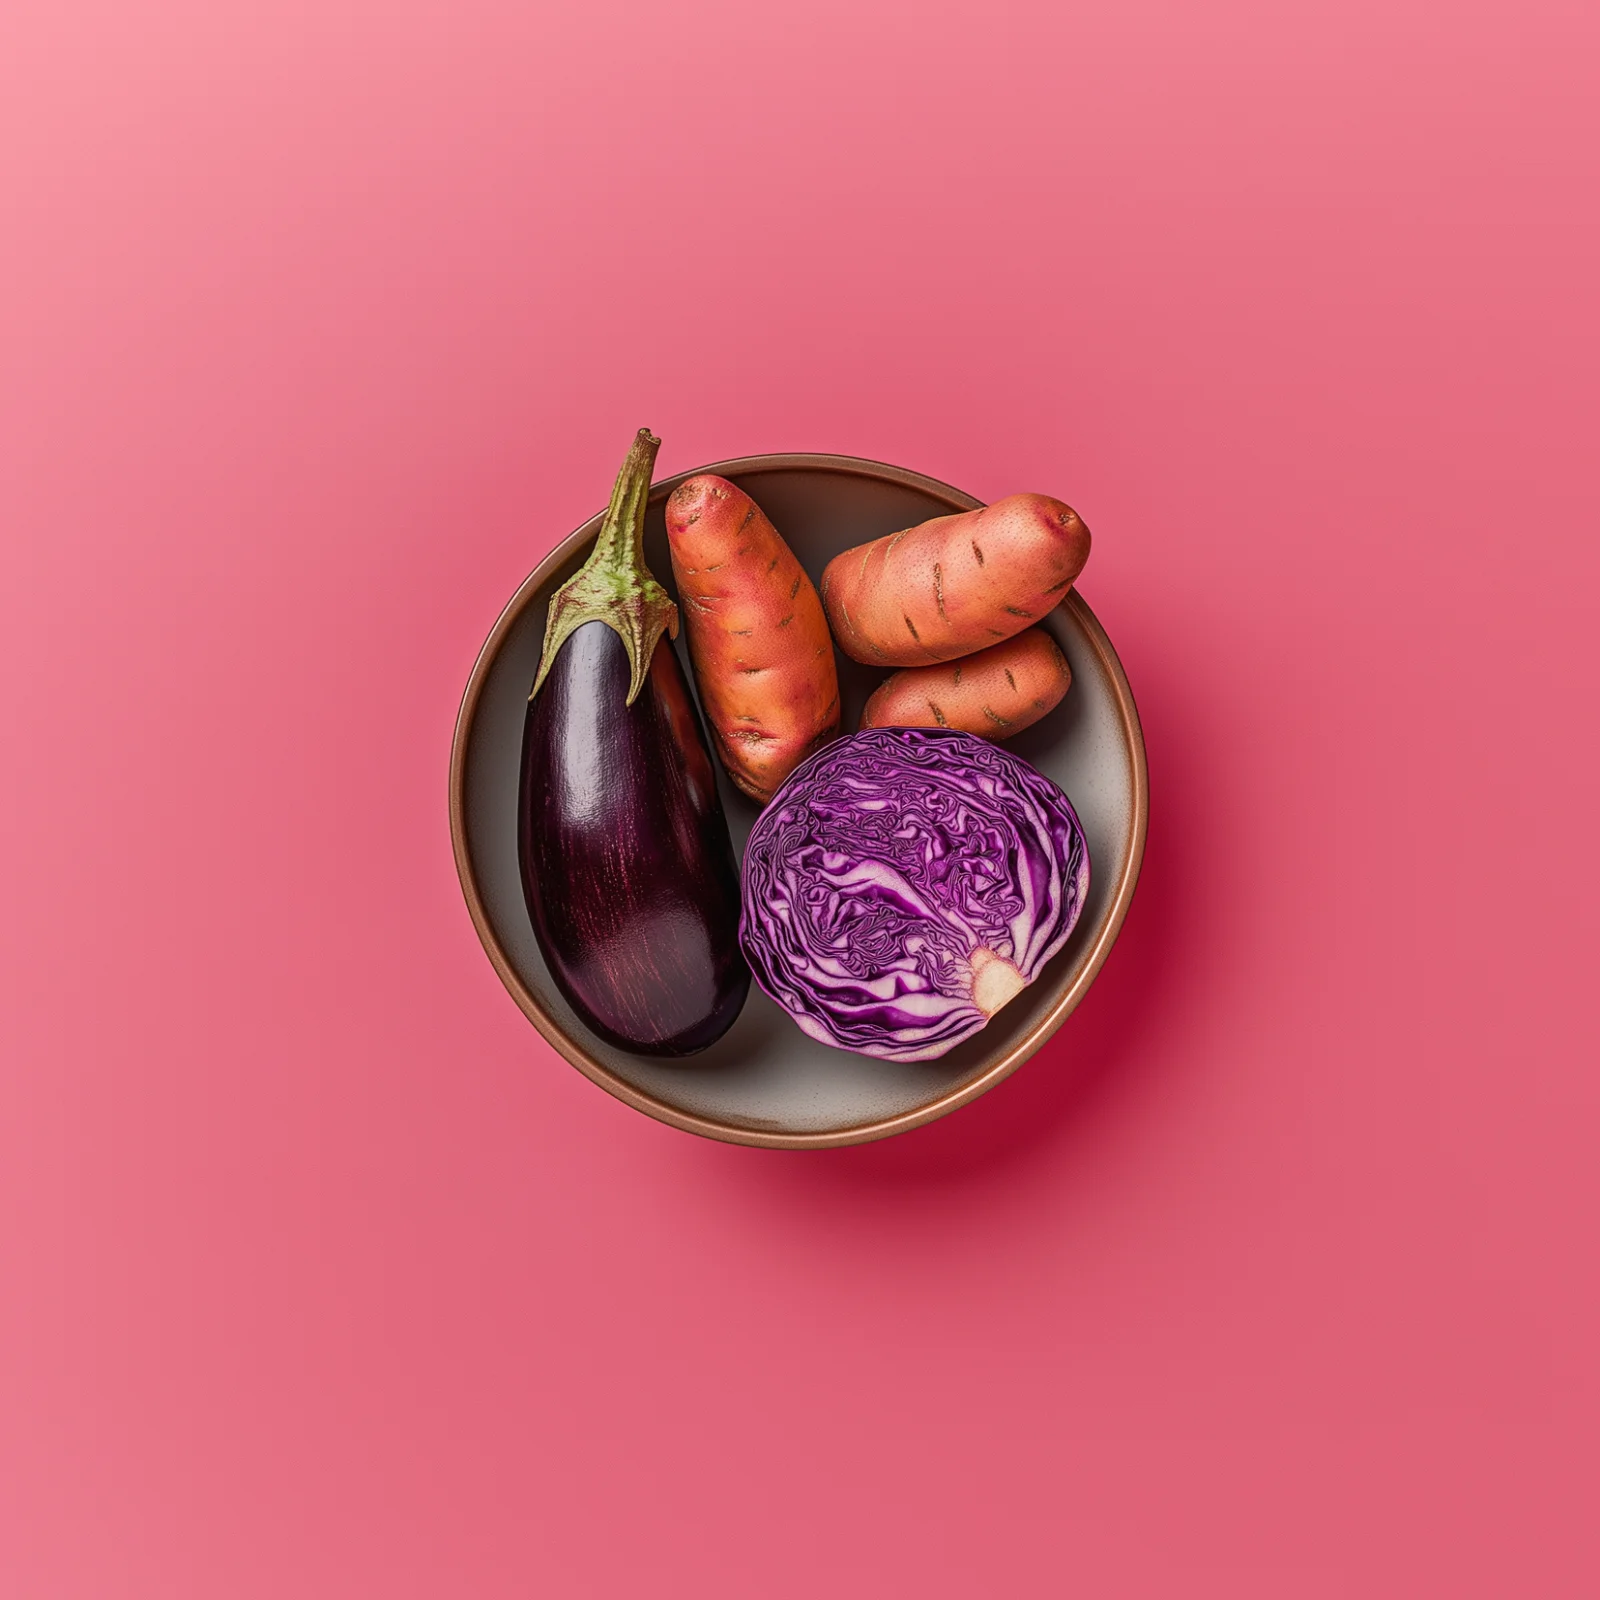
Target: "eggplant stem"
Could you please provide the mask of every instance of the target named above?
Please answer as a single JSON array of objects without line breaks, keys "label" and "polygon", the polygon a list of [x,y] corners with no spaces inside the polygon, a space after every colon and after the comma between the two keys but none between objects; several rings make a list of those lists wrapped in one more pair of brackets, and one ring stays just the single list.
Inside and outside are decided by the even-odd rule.
[{"label": "eggplant stem", "polygon": [[529,699],[536,697],[558,653],[573,632],[588,621],[604,621],[623,641],[630,663],[630,684],[625,703],[631,706],[644,684],[653,654],[663,633],[675,639],[679,628],[678,608],[646,567],[643,554],[644,522],[653,468],[660,441],[646,429],[640,429],[616,480],[607,512],[591,553],[581,569],[555,592],[550,602],[540,663]]}]

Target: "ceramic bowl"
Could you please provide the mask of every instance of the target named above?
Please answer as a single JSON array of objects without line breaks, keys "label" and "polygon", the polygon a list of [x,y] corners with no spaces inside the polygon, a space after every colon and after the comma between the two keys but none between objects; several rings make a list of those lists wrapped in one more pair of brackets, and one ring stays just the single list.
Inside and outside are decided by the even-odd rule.
[{"label": "ceramic bowl", "polygon": [[[1140,867],[1147,820],[1147,770],[1140,725],[1129,685],[1110,641],[1081,595],[1074,591],[1045,621],[1069,659],[1074,682],[1060,706],[1006,744],[1064,788],[1081,819],[1090,851],[1091,887],[1075,932],[1038,979],[979,1032],[936,1062],[898,1064],[838,1051],[809,1040],[755,985],[735,1026],[708,1051],[679,1061],[637,1056],[614,1048],[588,1031],[553,984],[534,938],[519,879],[516,818],[520,751],[526,703],[541,649],[548,597],[580,566],[603,519],[597,514],[542,561],[504,608],[472,669],[454,732],[448,802],[455,857],[469,912],[489,959],[528,1020],[573,1066],[628,1105],[682,1130],[725,1141],[768,1147],[815,1148],[863,1142],[906,1131],[969,1103],[1021,1066],[1073,1011],[1105,960],[1129,907]],[[905,469],[844,457],[798,454],[744,458],[697,469],[731,479],[757,500],[816,582],[829,559],[849,546],[981,502],[947,485]],[[656,577],[673,590],[662,505],[686,472],[655,485],[649,498],[646,558]],[[844,730],[855,729],[867,695],[886,674],[838,656]],[[740,855],[758,809],[719,773],[723,802]],[[684,636],[675,643],[692,683]]]}]

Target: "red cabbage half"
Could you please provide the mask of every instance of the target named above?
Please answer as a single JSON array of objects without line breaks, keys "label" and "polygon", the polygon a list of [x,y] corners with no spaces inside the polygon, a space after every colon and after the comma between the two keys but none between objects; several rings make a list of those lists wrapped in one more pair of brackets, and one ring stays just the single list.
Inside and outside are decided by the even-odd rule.
[{"label": "red cabbage half", "polygon": [[1037,770],[1000,747],[959,731],[878,727],[835,741],[796,768],[756,820],[743,860],[741,944],[758,984],[813,1038],[828,1045],[896,1061],[934,1060],[982,1028],[991,1015],[1032,980],[1069,937],[1087,894],[1090,867],[1084,834],[1067,796]]}]

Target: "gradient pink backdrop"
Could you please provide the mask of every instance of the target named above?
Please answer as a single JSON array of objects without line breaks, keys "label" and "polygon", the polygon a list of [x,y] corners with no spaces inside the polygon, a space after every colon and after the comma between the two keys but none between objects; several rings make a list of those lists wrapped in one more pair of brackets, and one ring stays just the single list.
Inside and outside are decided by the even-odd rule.
[{"label": "gradient pink backdrop", "polygon": [[[33,0],[7,9],[0,47],[0,693],[5,694],[0,1144],[0,1592],[20,1600],[643,1596],[1586,1597],[1597,1594],[1598,828],[1599,24],[1592,4],[1379,0],[751,5],[439,0]],[[748,451],[829,449],[906,463],[988,497],[1027,487],[1069,497],[1097,535],[1083,589],[1119,644],[1146,719],[1154,800],[1144,880],[1121,942],[1083,1008],[1038,1059],[982,1103],[879,1147],[790,1156],[700,1143],[624,1110],[554,1058],[504,994],[474,939],[450,865],[443,778],[457,697],[496,610],[544,551],[598,506],[639,424],[663,435],[662,472]]]}]

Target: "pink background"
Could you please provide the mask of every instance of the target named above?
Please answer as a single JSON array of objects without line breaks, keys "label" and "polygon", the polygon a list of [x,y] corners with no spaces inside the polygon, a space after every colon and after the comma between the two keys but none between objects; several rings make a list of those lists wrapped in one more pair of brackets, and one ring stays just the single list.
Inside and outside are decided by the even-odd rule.
[{"label": "pink background", "polygon": [[[469,1596],[1591,1596],[1600,1591],[1597,1536],[1597,716],[1598,12],[1580,1],[1213,0],[658,5],[514,0],[25,0],[0,41],[0,692],[5,696],[0,983],[0,1592],[17,1600]],[[987,497],[1038,488],[1072,500],[1097,537],[1083,589],[1119,644],[1146,719],[1154,800],[1145,877],[1121,942],[1085,1005],[1039,1059],[975,1108],[883,1146],[795,1156],[704,1144],[627,1112],[544,1049],[492,975],[460,903],[445,827],[445,760],[460,688],[498,607],[547,548],[598,507],[639,424],[663,435],[662,473],[749,451],[826,449],[902,462]]]}]

